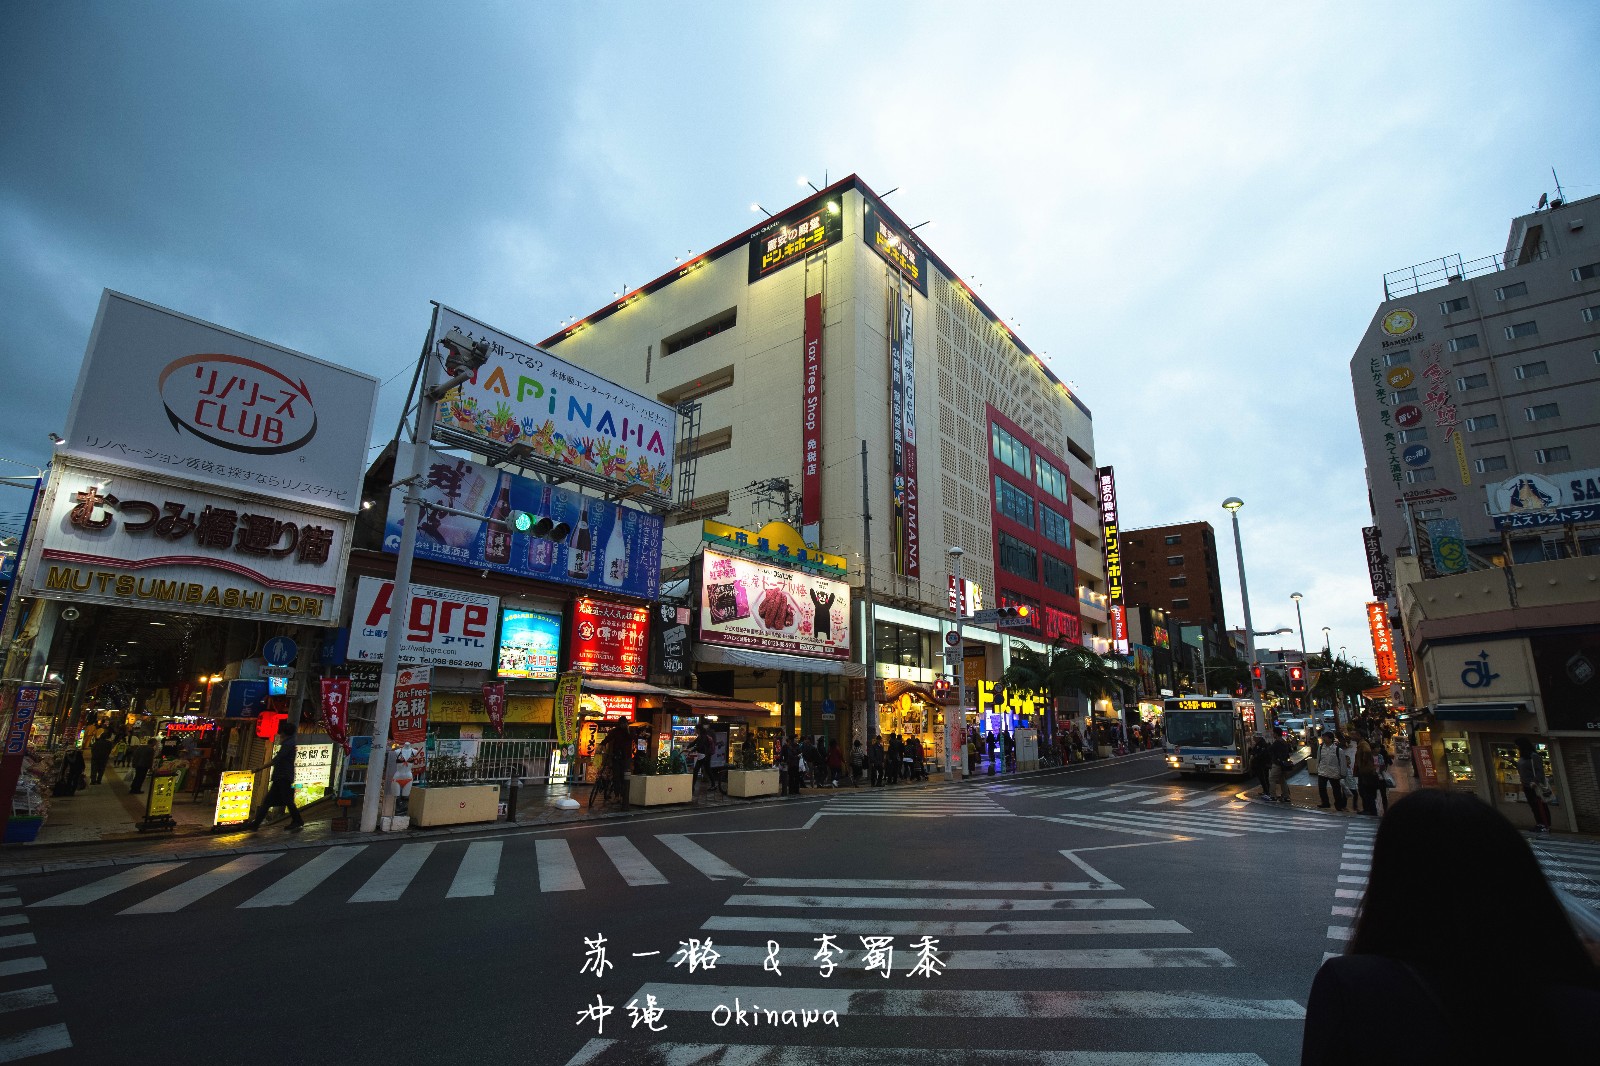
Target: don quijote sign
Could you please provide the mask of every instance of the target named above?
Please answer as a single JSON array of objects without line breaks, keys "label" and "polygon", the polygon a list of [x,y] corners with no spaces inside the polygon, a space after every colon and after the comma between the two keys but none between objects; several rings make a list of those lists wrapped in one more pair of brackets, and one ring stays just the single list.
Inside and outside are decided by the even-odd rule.
[{"label": "don quijote sign", "polygon": [[[498,621],[499,597],[423,585],[413,585],[398,660],[400,664],[488,670],[494,665],[494,629]],[[347,656],[350,662],[382,662],[393,611],[393,581],[363,575],[357,585]]]},{"label": "don quijote sign", "polygon": [[111,291],[103,294],[77,385],[60,454],[344,512],[359,511],[361,478],[379,383],[372,377]]},{"label": "don quijote sign", "polygon": [[331,626],[338,620],[352,518],[248,494],[222,494],[204,488],[58,461],[53,468],[19,586],[40,598]]}]

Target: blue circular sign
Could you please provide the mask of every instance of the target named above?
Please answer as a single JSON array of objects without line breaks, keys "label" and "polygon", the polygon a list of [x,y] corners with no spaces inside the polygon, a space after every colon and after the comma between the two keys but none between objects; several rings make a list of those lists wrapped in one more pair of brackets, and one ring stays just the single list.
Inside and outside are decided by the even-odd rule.
[{"label": "blue circular sign", "polygon": [[269,665],[280,667],[288,666],[294,662],[298,654],[298,648],[296,642],[286,636],[279,636],[271,639],[265,643],[263,650],[263,657]]},{"label": "blue circular sign", "polygon": [[1427,446],[1420,444],[1415,444],[1406,448],[1402,455],[1402,461],[1406,464],[1412,466],[1422,466],[1428,463],[1431,457],[1431,452]]}]

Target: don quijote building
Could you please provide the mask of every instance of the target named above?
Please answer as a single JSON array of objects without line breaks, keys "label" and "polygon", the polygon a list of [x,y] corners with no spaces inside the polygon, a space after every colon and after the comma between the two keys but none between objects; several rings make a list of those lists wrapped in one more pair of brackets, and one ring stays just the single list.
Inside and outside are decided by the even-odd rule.
[{"label": "don quijote building", "polygon": [[1370,611],[1381,673],[1412,686],[1403,694],[1419,717],[1426,775],[1444,786],[1475,792],[1522,824],[1532,824],[1515,766],[1518,740],[1532,742],[1556,791],[1556,828],[1600,830],[1600,518],[1600,196],[1569,202],[1546,196],[1535,211],[1513,218],[1503,252],[1471,261],[1454,255],[1385,275],[1385,294],[1350,363],[1374,515],[1365,542],[1374,596]]},{"label": "don quijote building", "polygon": [[[317,799],[335,777],[333,742],[319,730],[314,666],[323,638],[341,619],[352,528],[361,503],[361,474],[378,386],[372,377],[111,291],[103,294],[66,422],[28,531],[11,611],[17,634],[7,658],[5,708],[31,752],[67,749],[93,727],[122,732],[139,745],[154,737],[179,763],[184,791],[213,791],[222,772],[256,770],[267,762],[276,724],[286,717],[302,724],[301,802]],[[209,824],[210,806],[181,805],[179,815]],[[36,804],[25,774],[16,810]]]},{"label": "don quijote building", "polygon": [[[686,597],[697,614],[693,668],[698,685],[769,709],[765,730],[835,736],[845,749],[880,732],[920,736],[936,767],[943,762],[943,691],[961,657],[967,684],[960,724],[991,730],[1040,723],[1040,709],[1020,699],[997,706],[993,689],[1016,643],[1043,650],[1055,639],[1109,651],[1091,412],[1025,342],[859,178],[851,175],[549,335],[541,347],[677,411],[675,507],[663,532],[663,584],[689,579]],[[1033,628],[1005,631],[967,625],[949,658],[943,652],[956,607],[1028,606]],[[953,588],[949,548],[961,547],[964,588]],[[821,602],[827,602],[828,634],[818,641]],[[746,627],[739,640],[718,629],[734,621]]]}]

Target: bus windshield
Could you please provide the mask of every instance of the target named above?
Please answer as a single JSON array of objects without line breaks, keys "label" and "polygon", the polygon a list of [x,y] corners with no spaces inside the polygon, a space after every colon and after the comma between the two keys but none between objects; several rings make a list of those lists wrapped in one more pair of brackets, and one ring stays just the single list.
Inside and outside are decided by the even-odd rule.
[{"label": "bus windshield", "polygon": [[1168,743],[1176,746],[1231,747],[1235,743],[1233,724],[1234,713],[1230,710],[1179,713],[1169,713],[1165,715],[1165,738]]}]

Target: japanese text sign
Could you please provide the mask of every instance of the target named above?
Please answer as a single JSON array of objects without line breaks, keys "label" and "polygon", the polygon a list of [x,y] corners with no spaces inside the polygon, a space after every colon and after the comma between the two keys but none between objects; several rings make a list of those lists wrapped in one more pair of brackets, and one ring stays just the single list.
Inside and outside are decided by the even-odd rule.
[{"label": "japanese text sign", "polygon": [[1398,667],[1386,605],[1378,602],[1371,602],[1366,605],[1374,652],[1374,658],[1377,678],[1381,681],[1387,683],[1398,680]]},{"label": "japanese text sign", "polygon": [[[408,617],[398,658],[398,663],[486,670],[494,667],[494,631],[499,609],[499,597],[422,585],[412,585]],[[382,662],[391,619],[394,582],[364,575],[358,581],[348,647],[349,661]]]},{"label": "japanese text sign", "polygon": [[374,378],[107,290],[102,296],[68,418],[62,453],[200,482],[353,513],[359,510],[361,480],[379,383]]},{"label": "japanese text sign", "polygon": [[570,654],[571,668],[588,676],[633,679],[642,679],[646,676],[649,620],[649,609],[582,597],[574,604]]},{"label": "japanese text sign", "polygon": [[250,820],[253,809],[254,771],[245,770],[241,771],[223,771],[220,781],[214,819],[214,824],[221,826],[241,824]]},{"label": "japanese text sign", "polygon": [[323,678],[320,683],[322,716],[328,736],[343,748],[347,754],[351,751],[348,737],[349,705],[351,683],[350,678]]},{"label": "japanese text sign", "polygon": [[487,716],[497,735],[503,735],[506,712],[506,687],[504,682],[493,682],[482,685],[482,698]]},{"label": "japanese text sign", "polygon": [[850,587],[844,582],[719,553],[708,548],[704,550],[699,639],[704,643],[848,660],[850,653]]},{"label": "japanese text sign", "polygon": [[839,195],[816,198],[773,220],[752,233],[750,238],[748,282],[754,283],[794,263],[802,261],[809,254],[838,242],[843,237],[843,221]]},{"label": "japanese text sign", "polygon": [[426,738],[431,681],[431,667],[406,667],[399,670],[396,678],[390,742],[397,745],[409,744],[421,745]]}]

